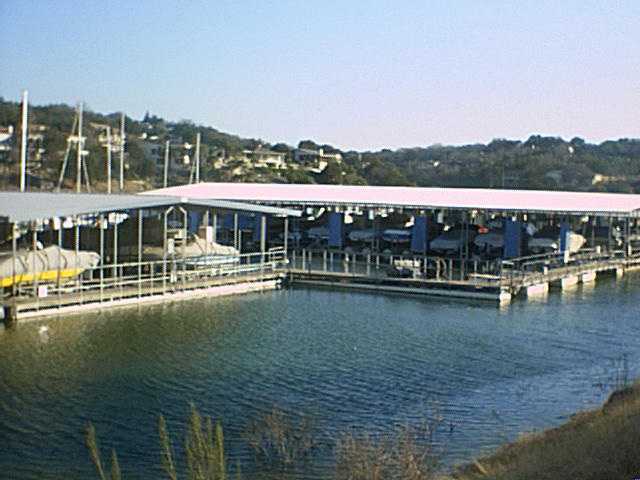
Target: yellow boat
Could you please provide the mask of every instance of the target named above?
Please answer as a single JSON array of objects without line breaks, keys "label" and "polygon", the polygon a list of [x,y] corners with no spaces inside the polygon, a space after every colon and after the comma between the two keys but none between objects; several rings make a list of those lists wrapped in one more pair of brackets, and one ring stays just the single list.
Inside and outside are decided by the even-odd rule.
[{"label": "yellow boat", "polygon": [[15,284],[42,282],[54,282],[75,277],[81,274],[88,269],[95,268],[100,262],[100,257],[96,252],[86,251],[74,252],[76,251],[62,249],[57,246],[52,246],[39,250],[24,250],[16,252],[15,263],[12,253],[5,253],[0,256],[0,287],[10,287]]}]

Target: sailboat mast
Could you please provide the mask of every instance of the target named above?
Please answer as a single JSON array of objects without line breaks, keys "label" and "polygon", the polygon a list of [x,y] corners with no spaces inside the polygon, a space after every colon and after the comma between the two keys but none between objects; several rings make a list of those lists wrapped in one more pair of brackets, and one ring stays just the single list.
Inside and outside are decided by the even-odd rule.
[{"label": "sailboat mast", "polygon": [[111,140],[111,126],[106,126],[107,146],[107,193],[110,194],[112,193],[111,176],[112,163]]},{"label": "sailboat mast", "polygon": [[119,187],[120,191],[124,191],[124,160],[125,138],[125,115],[123,111],[121,114],[120,136],[121,138],[120,149],[120,153],[119,176]]},{"label": "sailboat mast", "polygon": [[199,131],[196,136],[196,142],[195,159],[196,163],[195,168],[195,183],[199,183],[200,181],[200,149],[201,135]]},{"label": "sailboat mast", "polygon": [[82,162],[83,140],[82,134],[83,120],[83,104],[81,101],[78,106],[78,134],[77,153],[76,186],[76,192],[80,194],[82,187]]},{"label": "sailboat mast", "polygon": [[28,91],[24,89],[22,96],[22,109],[21,132],[20,168],[20,190],[21,192],[25,191],[26,185],[26,171],[27,149],[28,123]]}]

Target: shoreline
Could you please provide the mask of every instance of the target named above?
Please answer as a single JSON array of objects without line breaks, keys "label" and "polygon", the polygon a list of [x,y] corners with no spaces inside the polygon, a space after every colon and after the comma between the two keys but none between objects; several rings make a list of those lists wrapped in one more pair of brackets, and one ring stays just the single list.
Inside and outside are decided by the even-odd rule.
[{"label": "shoreline", "polygon": [[583,480],[622,479],[633,479],[640,476],[640,455],[638,449],[640,442],[640,379],[633,384],[614,390],[600,407],[575,413],[562,425],[539,432],[522,434],[519,439],[499,447],[494,453],[453,468],[453,472],[443,478],[451,480],[504,479],[552,479],[579,478]]}]

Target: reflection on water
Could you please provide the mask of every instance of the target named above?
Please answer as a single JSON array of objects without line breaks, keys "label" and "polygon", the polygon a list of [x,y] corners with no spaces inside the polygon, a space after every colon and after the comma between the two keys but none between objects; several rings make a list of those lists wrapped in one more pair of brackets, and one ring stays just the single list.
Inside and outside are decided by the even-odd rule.
[{"label": "reflection on water", "polygon": [[[397,425],[422,421],[438,405],[447,426],[440,439],[446,444],[447,463],[460,461],[516,437],[518,433],[557,424],[574,411],[601,403],[625,354],[630,376],[637,375],[640,362],[640,332],[637,315],[640,292],[638,277],[629,276],[621,281],[602,279],[596,285],[552,293],[528,302],[517,301],[502,309],[487,304],[305,289],[295,289],[236,297],[188,302],[21,324],[16,330],[0,332],[0,472],[11,472],[9,478],[94,478],[82,438],[82,429],[89,419],[95,423],[103,446],[117,448],[125,477],[156,478],[160,477],[156,427],[158,413],[164,413],[174,434],[180,439],[189,402],[195,401],[203,412],[222,418],[231,456],[241,459],[250,473],[253,460],[240,435],[249,420],[274,406],[314,416],[318,436],[330,444],[338,432],[353,428],[377,432],[392,431]],[[297,477],[318,478],[327,475],[327,460],[323,454]]]}]

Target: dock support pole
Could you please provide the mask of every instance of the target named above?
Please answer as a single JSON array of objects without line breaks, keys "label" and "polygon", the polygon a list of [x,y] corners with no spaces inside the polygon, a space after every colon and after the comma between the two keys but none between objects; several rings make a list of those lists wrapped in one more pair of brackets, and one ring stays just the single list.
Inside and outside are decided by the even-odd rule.
[{"label": "dock support pole", "polygon": [[173,206],[164,212],[163,219],[163,252],[162,275],[162,283],[163,295],[165,295],[166,291],[167,257],[168,243],[167,234],[168,214],[173,210]]},{"label": "dock support pole", "polygon": [[[74,223],[75,227],[74,236],[75,259],[75,263],[76,273],[80,270],[79,262],[80,240],[80,224],[79,217],[76,216],[74,219]],[[83,276],[81,272],[78,276],[78,283],[80,304],[83,305]]]},{"label": "dock support pole", "polygon": [[36,263],[37,249],[37,227],[35,222],[31,222],[32,232],[32,261],[33,283],[33,294],[37,304],[38,302],[38,279]]},{"label": "dock support pole", "polygon": [[[464,280],[464,257],[465,245],[466,225],[467,223],[466,216],[463,212],[463,223],[462,228],[460,234],[460,244],[459,248],[460,248],[459,254],[460,266],[459,264],[460,272],[460,281]],[[453,271],[452,273],[452,279],[453,277]]]},{"label": "dock support pole", "polygon": [[58,227],[58,257],[57,280],[57,289],[58,307],[61,308],[61,286],[62,282],[61,280],[62,260],[62,251],[63,229],[62,222],[61,218]]},{"label": "dock support pole", "polygon": [[630,228],[630,224],[628,216],[625,220],[625,236],[624,234],[625,241],[624,245],[625,249],[625,258],[629,258],[631,255],[631,245],[629,239],[631,230]]},{"label": "dock support pole", "polygon": [[143,213],[142,209],[138,209],[138,297],[140,298],[142,295],[142,253],[143,231]]},{"label": "dock support pole", "polygon": [[288,258],[288,239],[289,221],[288,217],[284,217],[284,238],[283,243],[284,249],[285,259]]},{"label": "dock support pole", "polygon": [[17,273],[17,237],[19,233],[19,229],[14,222],[12,225],[12,296],[15,300],[17,293],[17,281],[16,277]]},{"label": "dock support pole", "polygon": [[261,216],[260,231],[260,248],[261,256],[260,254],[261,268],[261,280],[264,274],[264,269],[266,246],[266,234],[267,224],[266,215],[262,214]]},{"label": "dock support pole", "polygon": [[233,219],[233,229],[234,247],[238,250],[240,250],[238,245],[239,241],[238,234],[238,214],[234,212]]},{"label": "dock support pole", "polygon": [[217,242],[217,230],[218,216],[216,211],[215,210],[213,214],[212,227],[213,231],[212,232],[212,239],[214,243]]},{"label": "dock support pole", "polygon": [[17,308],[15,299],[10,303],[3,305],[4,322],[5,328],[9,329],[13,327],[17,324]]},{"label": "dock support pole", "polygon": [[182,231],[183,240],[181,252],[182,254],[182,272],[183,270],[182,278],[182,282],[183,290],[187,289],[186,288],[186,249],[188,237],[188,213],[183,207],[178,207],[183,214],[183,233]]},{"label": "dock support pole", "polygon": [[118,277],[118,225],[117,220],[114,224],[113,250],[113,274],[114,278],[113,285],[115,287],[119,284]]},{"label": "dock support pole", "polygon": [[100,252],[99,250],[100,258],[100,303],[103,303],[104,289],[104,240],[105,220],[104,215],[101,214],[99,218],[99,226],[100,230],[99,237],[99,244]]}]

